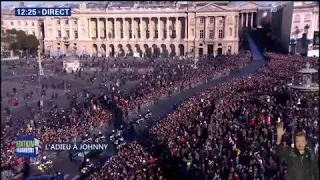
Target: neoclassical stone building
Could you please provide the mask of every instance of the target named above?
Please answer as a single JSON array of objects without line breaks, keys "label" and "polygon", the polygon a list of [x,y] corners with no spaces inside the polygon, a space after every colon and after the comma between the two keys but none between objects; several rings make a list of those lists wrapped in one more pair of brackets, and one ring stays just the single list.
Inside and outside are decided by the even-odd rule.
[{"label": "neoclassical stone building", "polygon": [[287,2],[279,4],[273,11],[272,16],[272,35],[276,37],[280,42],[286,52],[296,54],[306,55],[311,56],[315,56],[319,57],[319,6],[318,2],[314,1],[306,1],[304,2]]},{"label": "neoclassical stone building", "polygon": [[[91,7],[86,4],[80,4],[78,8],[72,8],[72,17],[64,18],[59,18],[47,17],[40,20],[44,25],[44,47],[46,52],[57,52],[65,54],[77,53],[81,54],[100,55],[110,57],[122,55],[139,56],[149,56],[153,54],[178,56],[191,55],[199,56],[207,54],[217,55],[231,53],[231,54],[238,53],[239,31],[241,27],[253,27],[257,26],[257,16],[258,8],[262,6],[252,3],[248,3],[241,6],[236,6],[228,1],[218,1],[215,3],[203,2],[200,1],[191,3],[177,3],[173,6],[149,5],[143,5],[136,3],[131,6],[111,6],[102,8],[98,7]],[[242,6],[245,10],[241,11]]]}]

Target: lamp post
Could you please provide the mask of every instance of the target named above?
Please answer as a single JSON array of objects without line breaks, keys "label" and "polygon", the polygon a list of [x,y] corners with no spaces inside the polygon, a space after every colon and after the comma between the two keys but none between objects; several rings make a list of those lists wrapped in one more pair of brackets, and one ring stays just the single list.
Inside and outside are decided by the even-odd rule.
[{"label": "lamp post", "polygon": [[67,72],[65,70],[66,73],[64,75],[64,92],[67,93],[67,89],[66,78]]},{"label": "lamp post", "polygon": [[[295,131],[295,130],[298,124],[297,123],[297,118],[295,117],[293,122],[292,129],[292,149],[294,147],[295,139],[294,140],[295,137],[295,133],[294,135]],[[299,98],[295,107],[294,105],[294,110],[299,111],[299,107],[301,103]]]},{"label": "lamp post", "polygon": [[39,99],[40,107],[43,107],[43,103],[42,94],[41,95],[42,91],[41,78],[41,76],[45,75],[44,74],[44,70],[43,72],[41,57],[40,46],[38,48],[38,65],[39,73],[38,77],[39,93]]}]

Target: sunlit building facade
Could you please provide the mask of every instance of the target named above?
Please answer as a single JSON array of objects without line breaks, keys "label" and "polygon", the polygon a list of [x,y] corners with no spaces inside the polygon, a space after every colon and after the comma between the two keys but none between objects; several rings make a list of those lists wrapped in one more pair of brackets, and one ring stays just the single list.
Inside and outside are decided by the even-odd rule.
[{"label": "sunlit building facade", "polygon": [[289,2],[281,4],[274,9],[272,15],[272,34],[277,37],[280,41],[285,50],[289,53],[305,55],[312,56],[319,56],[319,6],[318,2],[314,1],[307,2]]},{"label": "sunlit building facade", "polygon": [[241,6],[237,6],[229,1],[217,1],[216,3],[200,2],[178,3],[171,5],[150,5],[135,3],[131,5],[122,6],[92,7],[87,4],[80,4],[77,8],[73,8],[71,17],[64,18],[46,17],[40,20],[44,25],[43,33],[44,35],[44,47],[46,53],[75,54],[86,54],[110,57],[119,56],[134,56],[138,57],[149,56],[184,56],[188,55],[193,56],[229,54],[237,54],[239,47],[239,30],[243,27],[256,27],[258,23],[257,14],[260,5],[253,3],[247,3]]}]

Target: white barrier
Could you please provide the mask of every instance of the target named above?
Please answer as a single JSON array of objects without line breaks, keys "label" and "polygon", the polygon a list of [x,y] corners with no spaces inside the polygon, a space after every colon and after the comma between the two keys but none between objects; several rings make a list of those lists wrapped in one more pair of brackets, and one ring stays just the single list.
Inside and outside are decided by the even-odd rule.
[{"label": "white barrier", "polygon": [[310,57],[319,57],[319,50],[309,50],[307,56]]},{"label": "white barrier", "polygon": [[1,61],[8,61],[17,60],[21,59],[17,56],[12,56],[14,57],[2,58],[1,57]]}]

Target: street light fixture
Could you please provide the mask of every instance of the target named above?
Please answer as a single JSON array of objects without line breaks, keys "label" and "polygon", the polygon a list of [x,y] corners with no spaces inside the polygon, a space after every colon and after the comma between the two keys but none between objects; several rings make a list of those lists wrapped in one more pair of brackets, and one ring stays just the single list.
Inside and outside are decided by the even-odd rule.
[{"label": "street light fixture", "polygon": [[38,65],[39,73],[38,77],[39,89],[39,100],[40,106],[42,109],[43,105],[42,92],[41,76],[45,75],[44,74],[44,70],[43,72],[41,57],[40,46],[38,48]]}]

